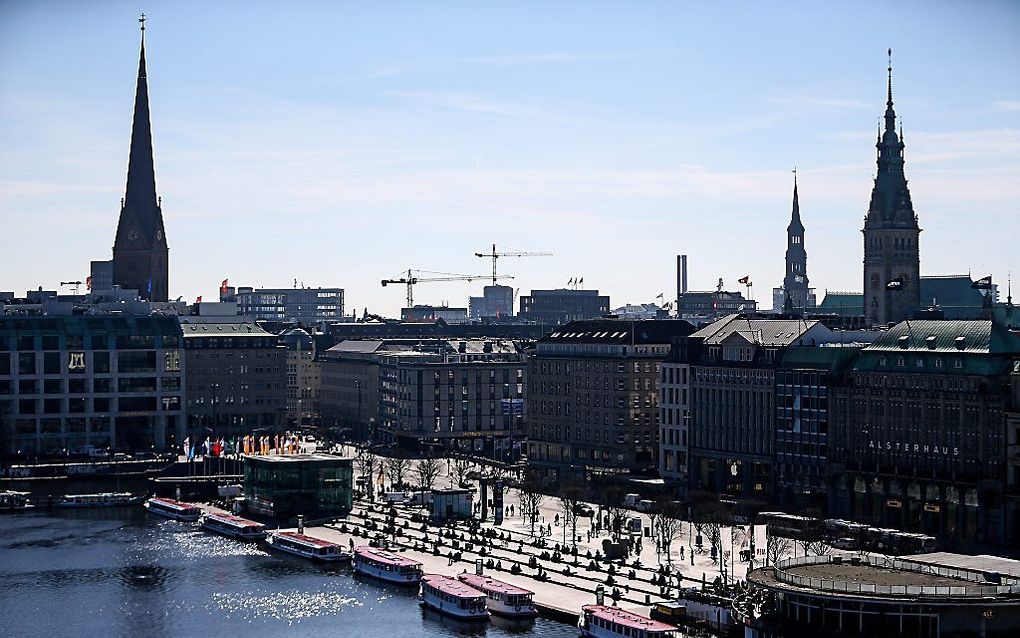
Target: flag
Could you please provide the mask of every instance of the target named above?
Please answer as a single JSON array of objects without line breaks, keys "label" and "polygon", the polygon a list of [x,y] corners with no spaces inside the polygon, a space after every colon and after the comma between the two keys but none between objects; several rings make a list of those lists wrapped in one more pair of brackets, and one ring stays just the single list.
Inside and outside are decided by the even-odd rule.
[{"label": "flag", "polygon": [[574,281],[574,278],[570,278],[572,279],[568,280],[568,286],[572,285]]},{"label": "flag", "polygon": [[981,290],[991,290],[992,286],[992,279],[991,275],[990,275],[974,281],[971,285],[971,288]]},{"label": "flag", "polygon": [[582,285],[584,280],[582,276],[578,282],[577,281],[578,285]]},{"label": "flag", "polygon": [[220,293],[222,294],[226,294],[228,290],[228,279],[224,279],[221,284],[220,289]]},{"label": "flag", "polygon": [[186,456],[187,455],[190,447],[190,437],[186,437],[183,443],[183,452]]},{"label": "flag", "polygon": [[195,456],[195,448],[193,445],[189,448],[188,453],[188,460],[191,461]]},{"label": "flag", "polygon": [[92,285],[92,278],[91,276],[87,276],[86,281],[86,288],[91,291]]},{"label": "flag", "polygon": [[147,291],[150,297],[151,297],[152,293],[152,280],[151,276],[148,280],[147,287]]},{"label": "flag", "polygon": [[889,291],[897,291],[902,290],[903,286],[903,279],[898,277],[886,283],[886,289]]},{"label": "flag", "polygon": [[745,285],[751,285],[749,274],[739,279],[738,282]]},{"label": "flag", "polygon": [[196,303],[201,303],[202,301],[202,297],[201,295],[196,298]]}]

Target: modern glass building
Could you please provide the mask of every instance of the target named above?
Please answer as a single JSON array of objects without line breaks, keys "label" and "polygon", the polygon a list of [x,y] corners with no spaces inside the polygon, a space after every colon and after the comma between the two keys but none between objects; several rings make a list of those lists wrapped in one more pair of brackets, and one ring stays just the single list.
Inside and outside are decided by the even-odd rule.
[{"label": "modern glass building", "polygon": [[306,520],[344,515],[351,511],[353,468],[351,459],[332,455],[316,453],[312,454],[254,456],[244,456],[244,484],[245,506],[250,513],[283,519],[304,515]]}]

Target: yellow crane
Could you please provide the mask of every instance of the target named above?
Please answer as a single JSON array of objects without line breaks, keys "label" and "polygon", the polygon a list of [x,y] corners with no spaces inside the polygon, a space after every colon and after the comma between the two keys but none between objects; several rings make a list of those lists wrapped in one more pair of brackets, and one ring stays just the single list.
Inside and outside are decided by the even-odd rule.
[{"label": "yellow crane", "polygon": [[[444,282],[457,281],[471,281],[488,278],[488,275],[463,275],[448,273],[436,273],[428,271],[408,269],[406,277],[390,279],[383,279],[380,284],[385,287],[390,284],[405,284],[407,287],[407,308],[413,308],[413,286],[420,283]],[[498,276],[500,277],[493,276],[493,280],[500,279],[513,279],[513,276]],[[419,276],[423,273],[430,275],[442,275],[440,276],[429,276],[425,277]]]},{"label": "yellow crane", "polygon": [[552,252],[533,252],[511,251],[496,251],[496,244],[492,244],[491,252],[487,253],[474,253],[476,257],[492,259],[492,273],[491,278],[494,286],[498,278],[497,274],[497,262],[499,257],[522,257],[545,256],[553,256]]}]

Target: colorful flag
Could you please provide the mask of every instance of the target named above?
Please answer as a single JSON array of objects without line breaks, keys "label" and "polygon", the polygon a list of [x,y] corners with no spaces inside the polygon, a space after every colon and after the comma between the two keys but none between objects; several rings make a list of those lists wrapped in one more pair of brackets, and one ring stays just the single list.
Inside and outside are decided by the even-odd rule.
[{"label": "colorful flag", "polygon": [[991,274],[987,276],[982,278],[975,281],[971,284],[971,288],[981,290],[991,290],[992,286],[992,279]]},{"label": "colorful flag", "polygon": [[91,276],[87,276],[86,281],[86,286],[87,290],[91,290],[92,286],[92,278]]},{"label": "colorful flag", "polygon": [[196,303],[201,303],[202,301],[202,297],[200,294],[196,299]]},{"label": "colorful flag", "polygon": [[221,283],[220,290],[220,294],[225,295],[228,291],[228,279],[224,279]]},{"label": "colorful flag", "polygon": [[747,275],[738,280],[739,283],[746,285],[750,285],[750,277],[751,276]]}]

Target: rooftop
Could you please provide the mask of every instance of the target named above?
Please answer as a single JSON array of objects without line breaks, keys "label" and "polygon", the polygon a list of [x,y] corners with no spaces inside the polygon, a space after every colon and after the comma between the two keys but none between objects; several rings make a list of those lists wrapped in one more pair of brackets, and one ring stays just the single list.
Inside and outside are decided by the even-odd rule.
[{"label": "rooftop", "polygon": [[248,322],[213,323],[186,323],[182,322],[181,327],[185,338],[204,337],[262,336],[267,337],[276,337],[254,323]]},{"label": "rooftop", "polygon": [[641,320],[619,319],[576,320],[558,328],[538,341],[541,344],[598,344],[621,345],[668,344],[672,337],[689,335],[693,330],[693,325],[683,320]]},{"label": "rooftop", "polygon": [[748,342],[759,346],[772,347],[783,347],[797,344],[807,332],[817,327],[825,334],[830,334],[829,329],[815,320],[791,319],[771,319],[751,317],[737,314],[731,314],[694,333],[691,337],[701,337],[706,345],[720,345],[735,334],[741,337]]}]

